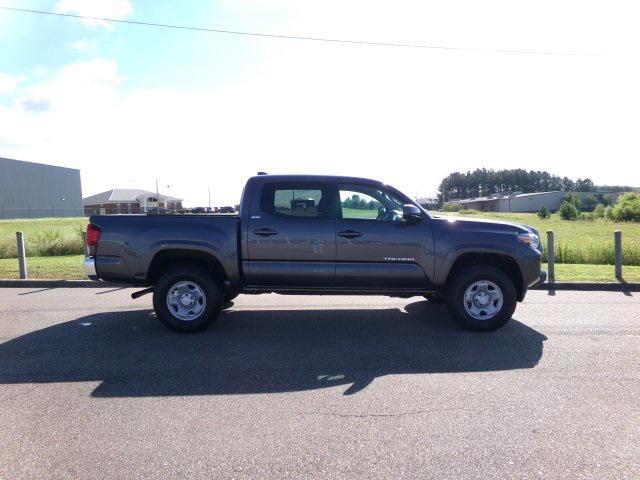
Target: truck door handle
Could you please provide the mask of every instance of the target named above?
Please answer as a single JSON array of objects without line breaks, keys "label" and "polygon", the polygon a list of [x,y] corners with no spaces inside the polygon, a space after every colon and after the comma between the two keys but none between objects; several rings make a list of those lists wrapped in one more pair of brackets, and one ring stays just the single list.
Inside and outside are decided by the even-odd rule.
[{"label": "truck door handle", "polygon": [[257,229],[253,230],[254,234],[267,237],[268,236],[276,235],[278,232],[274,230],[267,228],[260,228],[262,229]]},{"label": "truck door handle", "polygon": [[344,231],[338,232],[338,236],[340,236],[344,238],[351,239],[356,238],[362,236],[362,233],[352,230],[349,229]]}]

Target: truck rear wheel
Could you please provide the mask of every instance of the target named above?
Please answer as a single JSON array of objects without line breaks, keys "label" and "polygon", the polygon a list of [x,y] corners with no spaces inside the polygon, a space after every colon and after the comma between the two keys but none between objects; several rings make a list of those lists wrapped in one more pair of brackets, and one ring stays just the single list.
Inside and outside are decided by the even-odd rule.
[{"label": "truck rear wheel", "polygon": [[153,296],[153,303],[156,314],[161,323],[172,330],[188,333],[203,331],[215,321],[222,307],[223,297],[222,293],[214,278],[205,269],[195,266],[186,266],[172,269],[166,272],[156,284]]},{"label": "truck rear wheel", "polygon": [[504,326],[511,318],[515,310],[517,302],[516,288],[512,279],[503,271],[490,265],[475,265],[463,270],[458,271],[447,286],[446,301],[449,312],[456,322],[466,329],[476,331],[492,331]]}]

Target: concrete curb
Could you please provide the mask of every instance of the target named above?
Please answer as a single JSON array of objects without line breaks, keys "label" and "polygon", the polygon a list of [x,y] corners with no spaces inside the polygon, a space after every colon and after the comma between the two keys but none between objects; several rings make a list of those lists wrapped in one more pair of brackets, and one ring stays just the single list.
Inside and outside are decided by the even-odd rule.
[{"label": "concrete curb", "polygon": [[44,279],[27,279],[23,280],[15,279],[0,279],[0,288],[98,288],[121,287],[126,287],[129,285],[118,284],[106,282],[102,282],[87,280],[66,280]]},{"label": "concrete curb", "polygon": [[617,291],[624,292],[635,291],[640,291],[640,283],[606,283],[584,282],[556,282],[554,283],[544,283],[530,288],[530,290],[562,290],[585,291]]},{"label": "concrete curb", "polygon": [[[125,288],[129,287],[134,288],[139,286],[114,283],[86,280],[25,279],[27,280],[9,279],[0,279],[0,288],[106,288],[121,287]],[[632,291],[636,292],[640,291],[640,283],[604,283],[582,282],[557,282],[553,284],[547,283],[534,286],[529,289],[534,290],[563,290],[586,291],[618,291],[627,292]]]}]

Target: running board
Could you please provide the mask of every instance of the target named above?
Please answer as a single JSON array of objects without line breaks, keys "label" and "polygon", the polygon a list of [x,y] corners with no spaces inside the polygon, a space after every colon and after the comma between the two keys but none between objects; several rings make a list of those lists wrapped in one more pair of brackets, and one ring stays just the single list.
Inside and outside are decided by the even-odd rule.
[{"label": "running board", "polygon": [[373,295],[408,298],[414,296],[422,296],[428,293],[437,292],[437,290],[393,289],[367,288],[354,289],[342,288],[322,288],[322,289],[306,287],[292,287],[270,288],[259,286],[246,286],[242,291],[243,294],[255,294],[272,293],[290,295]]}]

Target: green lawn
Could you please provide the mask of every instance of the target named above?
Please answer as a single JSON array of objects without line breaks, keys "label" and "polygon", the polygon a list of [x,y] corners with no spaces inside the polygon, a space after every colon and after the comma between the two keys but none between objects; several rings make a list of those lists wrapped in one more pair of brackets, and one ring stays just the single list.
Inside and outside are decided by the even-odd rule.
[{"label": "green lawn", "polygon": [[5,220],[0,220],[0,243],[6,240],[15,241],[15,231],[23,231],[26,237],[33,234],[48,230],[57,230],[66,235],[77,235],[77,229],[85,229],[88,222],[88,218],[82,217],[73,217],[69,218],[55,218],[33,219]]},{"label": "green lawn", "polygon": [[[471,215],[462,215],[458,213],[445,213],[466,218],[485,218],[529,224],[539,230],[544,244],[546,244],[546,232],[551,229],[554,233],[556,258],[556,262],[563,263],[588,264],[614,264],[614,230],[622,231],[623,250],[623,261],[625,265],[640,265],[640,223],[628,222],[617,223],[612,221],[600,219],[591,221],[580,220],[572,221],[562,220],[556,213],[548,219],[539,219],[536,214],[526,213],[508,213],[481,212]],[[545,256],[542,261],[547,261]]]},{"label": "green lawn", "polygon": [[[555,264],[555,270],[556,282],[573,282],[578,281],[601,282],[618,282],[615,278],[613,265],[596,265],[574,264]],[[640,266],[623,266],[623,277],[626,282],[640,282]],[[543,264],[541,268],[548,270],[547,264]]]},{"label": "green lawn", "polygon": [[[83,266],[84,255],[70,255],[68,256],[42,257],[27,257],[27,266],[28,278],[37,279],[84,279]],[[15,279],[19,278],[18,260],[14,258],[12,259],[0,259],[0,278],[5,279]]]},{"label": "green lawn", "polygon": [[365,209],[342,208],[343,218],[357,218],[374,219],[377,217],[378,213],[377,209],[371,209],[373,210]]},{"label": "green lawn", "polygon": [[[640,246],[640,223],[632,222],[616,222],[600,219],[591,221],[583,220],[569,221],[561,219],[558,214],[553,214],[549,219],[540,219],[535,213],[511,213],[481,212],[476,215],[461,215],[456,212],[447,213],[443,214],[464,217],[480,217],[528,224],[539,230],[544,239],[548,230],[553,230],[556,241],[567,241],[579,243],[608,242],[613,243],[613,235],[615,230],[621,230],[624,244]],[[432,212],[439,215],[444,212]]]},{"label": "green lawn", "polygon": [[82,233],[86,228],[88,221],[85,217],[72,218],[25,219],[17,220],[0,220],[0,259],[15,258],[17,254],[16,245],[16,232],[21,230],[24,234],[25,247],[28,256],[50,256],[78,254],[82,252]]}]

